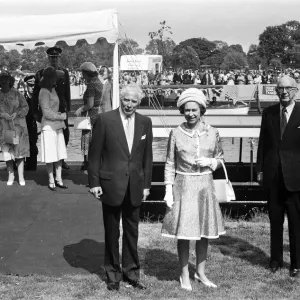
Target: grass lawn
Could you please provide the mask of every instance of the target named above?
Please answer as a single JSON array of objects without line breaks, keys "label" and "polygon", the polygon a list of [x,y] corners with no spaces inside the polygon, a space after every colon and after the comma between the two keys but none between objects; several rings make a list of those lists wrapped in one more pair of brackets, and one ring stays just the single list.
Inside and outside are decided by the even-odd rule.
[{"label": "grass lawn", "polygon": [[[59,299],[63,300],[76,299],[201,299],[300,299],[300,279],[291,279],[288,272],[289,264],[289,248],[287,226],[285,228],[284,239],[284,268],[276,274],[271,274],[267,269],[269,261],[269,226],[267,216],[259,214],[250,221],[238,221],[225,218],[227,234],[219,239],[211,242],[209,248],[209,255],[207,263],[207,277],[218,285],[218,289],[209,289],[191,279],[193,291],[189,292],[180,289],[179,278],[179,268],[176,251],[176,241],[172,239],[162,238],[160,234],[161,223],[141,222],[140,227],[139,251],[142,269],[141,279],[149,288],[145,291],[139,291],[131,288],[127,288],[122,284],[119,292],[109,292],[106,288],[104,273],[99,275],[85,275],[56,277],[40,276],[30,276],[22,277],[7,275],[0,275],[0,300],[35,299]],[[190,254],[190,270],[191,278],[195,270],[194,243],[191,243]]]}]

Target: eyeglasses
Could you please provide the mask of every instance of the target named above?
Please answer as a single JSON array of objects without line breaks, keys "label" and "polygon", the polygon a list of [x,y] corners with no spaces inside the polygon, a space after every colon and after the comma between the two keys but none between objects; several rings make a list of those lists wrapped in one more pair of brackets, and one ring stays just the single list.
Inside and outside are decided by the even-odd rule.
[{"label": "eyeglasses", "polygon": [[284,91],[284,90],[288,93],[289,93],[294,90],[296,90],[296,88],[294,87],[277,87],[277,91],[280,93],[283,93]]}]

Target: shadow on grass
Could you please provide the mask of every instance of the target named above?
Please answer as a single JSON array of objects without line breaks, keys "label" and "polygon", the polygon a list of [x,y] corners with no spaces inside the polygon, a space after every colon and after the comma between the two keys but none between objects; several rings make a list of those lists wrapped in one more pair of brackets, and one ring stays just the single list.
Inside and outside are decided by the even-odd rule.
[{"label": "shadow on grass", "polygon": [[[254,265],[258,265],[263,267],[267,269],[269,268],[270,256],[265,253],[262,249],[253,245],[242,239],[230,236],[221,236],[220,239],[211,241],[210,243],[212,247],[217,247],[221,253],[225,256],[231,256],[229,257],[245,260]],[[288,267],[288,263],[284,263],[283,266]],[[270,243],[267,240],[266,243]]]},{"label": "shadow on grass", "polygon": [[70,266],[87,270],[90,274],[97,274],[103,281],[104,279],[103,269],[102,267],[104,264],[104,258],[105,242],[98,242],[94,240],[90,239],[84,239],[77,243],[64,246],[63,254],[64,258]]},{"label": "shadow on grass", "polygon": [[[144,274],[148,276],[152,276],[157,278],[157,280],[166,281],[179,281],[180,270],[177,253],[175,254],[166,250],[157,248],[155,249],[139,248],[139,252],[142,263],[141,267],[144,271]],[[192,277],[196,270],[193,264],[189,263],[189,268],[190,276]],[[190,250],[190,256],[193,254]]]}]

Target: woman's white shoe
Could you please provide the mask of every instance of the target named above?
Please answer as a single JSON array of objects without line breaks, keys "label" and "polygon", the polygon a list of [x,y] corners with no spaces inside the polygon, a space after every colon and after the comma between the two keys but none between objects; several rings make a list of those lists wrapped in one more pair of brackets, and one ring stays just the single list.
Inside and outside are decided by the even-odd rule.
[{"label": "woman's white shoe", "polygon": [[181,288],[189,291],[192,291],[192,289],[191,285],[187,286],[184,286],[182,282],[182,278],[180,275],[179,279],[180,279]]},{"label": "woman's white shoe", "polygon": [[9,176],[7,183],[8,186],[12,186],[14,181],[14,176]]},{"label": "woman's white shoe", "polygon": [[209,280],[205,281],[201,279],[199,275],[196,273],[194,275],[195,280],[197,280],[201,282],[206,286],[208,287],[217,288],[217,285],[216,285],[210,281]]},{"label": "woman's white shoe", "polygon": [[20,186],[25,186],[25,180],[21,181],[19,181]]}]

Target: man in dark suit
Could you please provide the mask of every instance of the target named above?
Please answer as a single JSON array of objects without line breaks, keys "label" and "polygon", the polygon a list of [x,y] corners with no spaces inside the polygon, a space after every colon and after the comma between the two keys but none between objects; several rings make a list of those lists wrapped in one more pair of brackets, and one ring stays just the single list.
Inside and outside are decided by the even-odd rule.
[{"label": "man in dark suit", "polygon": [[211,71],[212,70],[205,70],[205,72],[201,80],[201,84],[204,85],[212,85],[213,83],[212,81],[213,77]]},{"label": "man in dark suit", "polygon": [[[68,123],[68,112],[70,111],[71,99],[70,83],[69,74],[68,70],[63,68],[59,66],[59,59],[62,52],[61,48],[55,46],[55,47],[48,48],[46,52],[48,56],[49,64],[56,69],[64,72],[64,76],[59,79],[56,83],[55,89],[59,98],[59,112],[67,114],[67,119],[63,122],[65,122],[66,127],[63,131],[66,146],[68,145],[70,133]],[[39,122],[41,122],[41,111],[39,108],[39,104],[38,99],[40,88],[40,81],[43,75],[43,68],[36,73],[35,80],[35,84],[33,92],[33,96],[34,110],[35,119]],[[62,167],[64,169],[69,169],[68,164],[63,160]]]},{"label": "man in dark suit", "polygon": [[286,211],[288,220],[290,247],[290,276],[297,277],[300,273],[300,103],[295,102],[296,93],[298,92],[297,85],[294,79],[288,76],[285,76],[279,79],[276,90],[280,103],[269,107],[263,111],[260,135],[257,156],[257,162],[258,180],[266,189],[268,193],[268,206],[270,222],[271,248],[270,270],[275,272],[282,267],[283,261],[283,232],[284,216]]},{"label": "man in dark suit", "polygon": [[[141,203],[149,194],[152,172],[152,126],[151,119],[135,112],[143,96],[142,90],[135,84],[125,85],[121,92],[120,108],[99,115],[94,123],[92,139],[89,150],[89,165],[88,169],[90,192],[102,202],[105,233],[105,268],[107,276],[107,286],[109,290],[118,290],[121,278],[131,286],[141,289],[147,288],[139,281],[140,267],[137,249],[139,215]],[[123,235],[122,266],[121,271],[119,260],[119,252],[120,218],[122,214]]]}]

